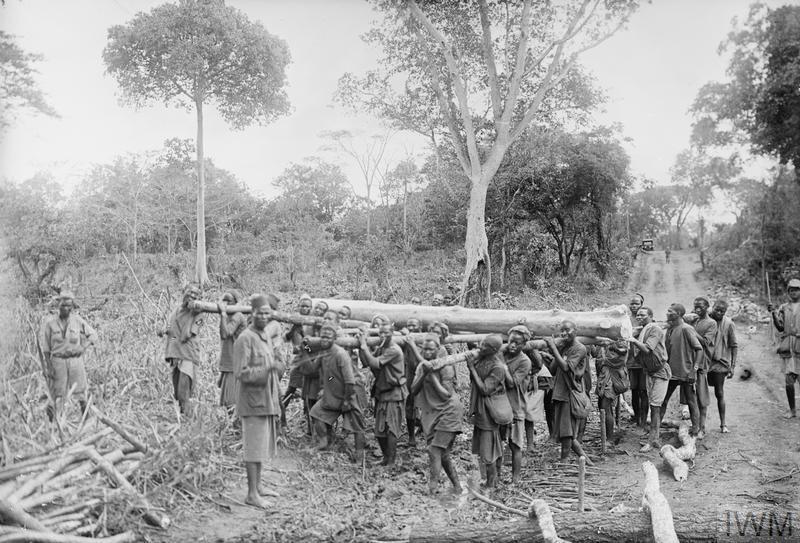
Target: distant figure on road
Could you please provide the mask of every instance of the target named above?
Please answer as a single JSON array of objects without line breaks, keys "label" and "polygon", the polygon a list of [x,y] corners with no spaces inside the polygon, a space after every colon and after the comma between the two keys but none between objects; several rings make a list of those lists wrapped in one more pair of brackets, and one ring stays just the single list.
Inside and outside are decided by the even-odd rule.
[{"label": "distant figure on road", "polygon": [[74,385],[73,393],[78,399],[83,412],[86,408],[87,378],[83,358],[83,354],[88,346],[94,343],[95,333],[92,327],[80,316],[72,313],[75,306],[73,293],[64,290],[58,297],[58,314],[50,316],[43,322],[40,334],[40,343],[47,373],[46,377],[49,385],[54,406],[48,406],[48,416],[59,415],[63,412],[65,398]]},{"label": "distant figure on road", "polygon": [[670,262],[670,258],[671,250],[669,246],[668,245],[665,249],[665,262],[668,263]]},{"label": "distant figure on road", "polygon": [[776,328],[781,334],[781,341],[777,352],[783,360],[784,367],[786,391],[789,409],[785,416],[787,418],[796,418],[796,407],[794,386],[800,374],[800,279],[794,278],[789,281],[787,287],[790,302],[782,304],[776,312],[773,305],[769,304],[767,309],[771,312],[773,322]]}]

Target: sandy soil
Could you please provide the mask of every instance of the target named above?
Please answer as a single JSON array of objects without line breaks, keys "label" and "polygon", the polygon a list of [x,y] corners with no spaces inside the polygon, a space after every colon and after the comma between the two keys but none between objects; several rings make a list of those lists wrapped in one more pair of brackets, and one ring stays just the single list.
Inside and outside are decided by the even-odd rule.
[{"label": "sandy soil", "polygon": [[[780,418],[786,405],[780,364],[766,326],[756,330],[739,326],[740,355],[737,375],[726,383],[729,434],[721,434],[713,392],[707,426],[710,431],[698,447],[698,454],[686,483],[676,482],[655,451],[645,454],[639,453],[641,435],[622,414],[619,443],[601,456],[597,412],[590,418],[585,445],[597,464],[587,478],[588,505],[604,512],[621,505],[635,509],[640,507],[643,481],[641,466],[646,459],[659,465],[661,488],[676,515],[694,515],[721,526],[734,513],[744,523],[748,513],[775,512],[782,520],[789,511],[794,513],[794,535],[800,534],[797,482],[800,477],[800,454],[798,450],[799,421]],[[265,473],[265,480],[281,494],[266,512],[243,505],[244,479],[235,480],[207,511],[184,515],[167,534],[150,533],[151,540],[179,541],[261,541],[324,540],[333,541],[406,540],[411,532],[422,526],[489,522],[513,517],[465,496],[452,499],[425,496],[426,455],[423,447],[402,450],[402,467],[394,473],[368,465],[377,458],[370,453],[366,467],[351,465],[342,452],[314,454],[303,449],[307,446],[296,405],[289,418],[293,428],[281,459]],[[641,256],[629,288],[642,293],[660,321],[670,303],[679,301],[690,307],[693,297],[707,291],[696,276],[699,264],[695,253],[675,251],[667,265],[661,252]],[[536,450],[527,456],[523,484],[512,488],[508,468],[492,498],[524,510],[526,496],[543,496],[557,509],[574,509],[574,501],[558,489],[575,489],[575,467],[557,465],[557,446],[545,440],[542,424]],[[468,434],[463,435],[457,445],[456,455],[463,482],[479,478],[469,451]],[[679,445],[675,431],[666,431],[663,441]],[[740,379],[742,368],[748,368],[754,376],[748,380]],[[668,417],[679,418],[677,406],[673,405]]]}]

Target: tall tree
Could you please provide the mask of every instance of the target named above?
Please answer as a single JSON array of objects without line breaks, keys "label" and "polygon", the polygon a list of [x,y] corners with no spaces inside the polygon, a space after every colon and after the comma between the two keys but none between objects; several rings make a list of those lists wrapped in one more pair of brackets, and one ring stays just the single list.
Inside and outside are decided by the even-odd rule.
[{"label": "tall tree", "polygon": [[720,47],[720,52],[731,52],[727,81],[708,83],[701,88],[692,107],[695,118],[693,142],[700,145],[718,147],[736,143],[749,143],[754,152],[773,155],[783,163],[793,163],[795,169],[800,168],[800,96],[800,6],[788,5],[773,9],[759,3],[752,6],[747,19],[741,26],[735,21],[735,28]]},{"label": "tall tree", "polygon": [[165,4],[145,13],[138,13],[127,25],[118,25],[109,29],[109,41],[103,53],[108,73],[114,77],[123,91],[123,100],[138,107],[156,101],[195,110],[197,119],[197,252],[195,280],[203,283],[208,282],[205,233],[205,184],[203,126],[203,108],[206,103],[215,103],[220,114],[235,128],[242,128],[254,122],[265,124],[288,112],[289,104],[284,88],[286,67],[290,60],[288,48],[284,41],[271,34],[258,22],[251,22],[241,11],[225,5],[224,0],[180,0],[178,4]]},{"label": "tall tree", "polygon": [[4,31],[0,30],[0,87],[0,132],[10,124],[14,110],[24,109],[53,117],[59,116],[46,99],[35,79],[36,71],[32,65],[43,58],[39,55],[27,53],[16,44],[13,37]]},{"label": "tall tree", "polygon": [[[557,2],[507,2],[487,0],[468,2],[457,0],[419,3],[413,0],[373,0],[386,15],[383,24],[366,37],[383,48],[385,73],[406,75],[406,86],[434,98],[462,172],[471,181],[465,245],[466,261],[462,287],[462,303],[480,305],[487,303],[491,285],[491,268],[485,220],[487,190],[510,145],[534,122],[543,122],[567,111],[584,110],[598,101],[589,81],[577,66],[580,54],[604,41],[621,27],[638,4],[637,0],[572,0]],[[398,109],[386,108],[387,115]],[[375,78],[380,85],[386,79]]]}]

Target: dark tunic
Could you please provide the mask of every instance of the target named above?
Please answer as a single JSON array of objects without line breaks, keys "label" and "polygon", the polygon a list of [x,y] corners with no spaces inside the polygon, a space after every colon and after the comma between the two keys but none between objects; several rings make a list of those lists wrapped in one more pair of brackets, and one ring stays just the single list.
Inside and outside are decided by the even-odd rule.
[{"label": "dark tunic", "polygon": [[[456,393],[454,388],[455,370],[452,366],[447,366],[427,374],[420,389],[415,398],[416,405],[420,410],[423,429],[428,440],[432,440],[436,432],[461,432],[461,427],[463,415],[463,408],[459,397]],[[449,397],[442,397],[433,383],[433,379],[438,379],[444,389],[451,393]]]},{"label": "dark tunic", "polygon": [[551,371],[553,375],[553,400],[555,409],[553,435],[556,440],[567,437],[577,437],[581,421],[572,416],[569,403],[571,391],[575,391],[584,394],[583,377],[587,367],[587,349],[576,339],[569,347],[559,346],[558,349],[568,368],[565,372],[555,360],[551,364]]}]

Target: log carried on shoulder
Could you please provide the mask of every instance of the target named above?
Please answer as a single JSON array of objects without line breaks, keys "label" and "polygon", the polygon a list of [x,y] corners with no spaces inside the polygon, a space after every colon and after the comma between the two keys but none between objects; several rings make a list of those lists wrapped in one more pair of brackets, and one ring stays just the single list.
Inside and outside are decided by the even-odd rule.
[{"label": "log carried on shoulder", "polygon": [[384,314],[395,323],[404,323],[410,318],[418,318],[422,327],[427,327],[432,323],[438,321],[447,324],[451,330],[460,330],[475,333],[505,333],[512,327],[518,324],[525,324],[535,336],[544,336],[557,335],[564,320],[571,320],[576,324],[578,336],[605,337],[616,339],[631,337],[631,328],[628,308],[622,305],[590,312],[568,312],[556,309],[547,311],[502,310],[467,308],[456,306],[393,305],[370,301],[333,299],[323,299],[335,311],[343,305],[350,307],[352,319],[368,321],[377,313]]},{"label": "log carried on shoulder", "polygon": [[[307,315],[302,315],[297,313],[278,311],[271,311],[271,319],[293,324],[312,326],[321,326],[324,321],[322,317]],[[198,300],[191,302],[191,307],[197,310],[210,313],[219,313],[219,307],[217,303]],[[251,305],[239,304],[226,306],[226,314],[232,314],[237,313],[250,314],[252,310]],[[346,328],[359,328],[365,326],[369,326],[369,322],[351,319],[344,319],[339,322],[339,325]]]}]

